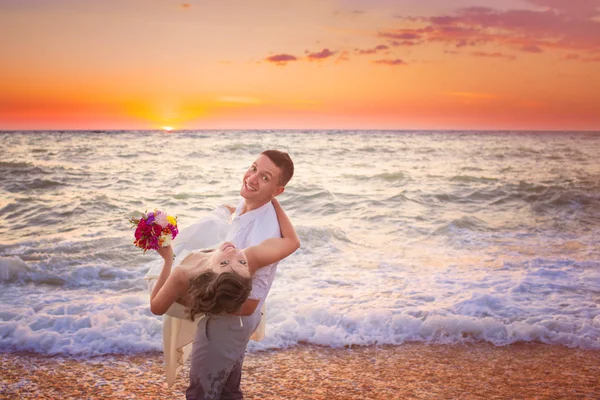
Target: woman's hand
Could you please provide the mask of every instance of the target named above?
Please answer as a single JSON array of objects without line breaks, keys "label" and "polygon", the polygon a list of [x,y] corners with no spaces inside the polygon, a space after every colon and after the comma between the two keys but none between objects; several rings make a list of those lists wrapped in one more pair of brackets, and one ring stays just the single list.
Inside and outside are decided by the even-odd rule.
[{"label": "woman's hand", "polygon": [[173,261],[173,258],[174,254],[171,245],[169,245],[165,247],[162,247],[156,250],[159,255],[166,261],[164,262],[169,262]]},{"label": "woman's hand", "polygon": [[224,204],[222,205],[227,208],[232,215],[236,210],[236,208],[230,205]]}]

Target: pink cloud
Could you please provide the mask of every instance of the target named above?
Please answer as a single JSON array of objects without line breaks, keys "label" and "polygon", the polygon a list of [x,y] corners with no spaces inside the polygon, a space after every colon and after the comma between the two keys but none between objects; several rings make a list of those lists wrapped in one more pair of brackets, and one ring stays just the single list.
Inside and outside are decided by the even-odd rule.
[{"label": "pink cloud", "polygon": [[600,9],[600,0],[526,0],[530,3],[556,10],[569,14],[581,16],[594,16],[600,14],[599,7]]},{"label": "pink cloud", "polygon": [[334,55],[337,52],[333,52],[326,48],[322,50],[322,51],[314,53],[308,53],[307,57],[309,61],[322,60],[328,58]]},{"label": "pink cloud", "polygon": [[571,53],[570,54],[566,54],[563,58],[565,60],[571,60],[569,61],[579,60],[583,62],[600,62],[600,56],[584,57],[581,56],[577,54]]},{"label": "pink cloud", "polygon": [[544,51],[539,47],[535,45],[525,45],[521,47],[518,49],[525,52],[536,53],[540,53]]},{"label": "pink cloud", "polygon": [[421,35],[415,31],[407,30],[390,30],[384,31],[379,33],[378,36],[389,39],[400,40],[411,40],[420,39]]},{"label": "pink cloud", "polygon": [[389,50],[389,47],[385,45],[379,45],[369,49],[355,49],[355,52],[362,55],[375,54],[379,51]]},{"label": "pink cloud", "polygon": [[477,51],[470,53],[474,56],[478,57],[495,58],[504,58],[509,60],[513,60],[516,58],[515,56],[502,53],[498,52],[492,52],[494,53],[480,51]]},{"label": "pink cloud", "polygon": [[[525,0],[539,9],[515,9],[501,10],[488,7],[471,7],[459,9],[455,12],[447,15],[434,15],[429,17],[395,16],[396,26],[381,29],[374,34],[374,37],[386,39],[387,44],[363,49],[355,49],[355,54],[366,55],[376,54],[397,47],[408,47],[436,43],[445,44],[445,52],[449,54],[459,54],[447,48],[451,46],[457,49],[471,47],[470,56],[513,60],[517,57],[509,52],[516,50],[531,53],[541,53],[553,50],[571,50],[564,59],[597,62],[600,51],[600,19],[595,16],[600,15],[600,0]],[[337,52],[326,48],[317,52],[306,51],[306,61],[318,61],[328,59],[337,54],[336,63],[349,60],[348,51]],[[280,65],[299,60],[294,56],[280,53],[265,60]],[[382,59],[373,61],[377,64],[392,65],[407,65],[404,61],[397,59]]]},{"label": "pink cloud", "polygon": [[[490,8],[474,7],[459,10],[458,16],[445,18],[442,25],[438,20],[436,27],[436,18],[431,19],[437,32],[441,32],[443,37],[454,36],[468,37],[475,40],[480,38],[484,41],[490,41],[508,43],[520,42],[524,45],[531,45],[552,47],[600,49],[600,23],[590,18],[579,17],[551,10],[544,11],[518,10],[498,11]],[[448,31],[449,27],[458,28],[463,31]]]},{"label": "pink cloud", "polygon": [[548,7],[544,10],[498,10],[487,7],[472,7],[460,9],[453,14],[427,17],[406,17],[401,20],[403,25],[406,20],[410,21],[411,28],[399,27],[379,31],[375,36],[396,40],[410,40],[407,38],[419,38],[419,44],[439,42],[452,45],[458,48],[491,44],[533,53],[539,53],[545,50],[559,49],[578,50],[594,53],[600,50],[600,21],[593,16],[600,14],[597,10],[600,4],[600,0],[527,0],[532,4]]},{"label": "pink cloud", "polygon": [[458,48],[468,46],[475,46],[476,44],[476,42],[472,41],[468,41],[464,39],[459,39],[456,43],[455,47],[456,46]]},{"label": "pink cloud", "polygon": [[406,46],[408,47],[415,46],[421,44],[421,42],[417,42],[405,40],[406,41],[397,42],[399,41],[394,41],[390,42],[390,45],[394,47]]},{"label": "pink cloud", "polygon": [[345,62],[343,61],[348,61],[350,60],[348,56],[349,54],[349,52],[347,51],[342,51],[337,58],[335,62],[338,63]]},{"label": "pink cloud", "polygon": [[266,61],[273,63],[277,65],[285,65],[289,62],[295,61],[299,60],[295,56],[287,54],[278,54],[266,58]]},{"label": "pink cloud", "polygon": [[393,66],[406,65],[407,65],[403,60],[399,59],[381,59],[379,60],[374,60],[373,63],[378,64]]}]

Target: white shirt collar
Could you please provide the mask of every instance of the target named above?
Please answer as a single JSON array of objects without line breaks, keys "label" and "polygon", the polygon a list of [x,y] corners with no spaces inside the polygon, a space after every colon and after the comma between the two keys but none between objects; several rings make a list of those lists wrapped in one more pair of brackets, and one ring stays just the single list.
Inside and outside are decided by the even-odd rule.
[{"label": "white shirt collar", "polygon": [[263,213],[264,213],[271,204],[270,200],[262,206],[256,209],[247,212],[242,215],[239,215],[243,208],[246,200],[242,199],[236,209],[234,220],[239,219],[242,224],[245,225],[250,222]]}]

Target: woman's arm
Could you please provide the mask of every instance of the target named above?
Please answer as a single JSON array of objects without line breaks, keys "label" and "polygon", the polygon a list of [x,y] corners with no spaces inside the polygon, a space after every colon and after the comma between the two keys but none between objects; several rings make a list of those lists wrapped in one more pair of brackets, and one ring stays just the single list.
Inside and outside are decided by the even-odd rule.
[{"label": "woman's arm", "polygon": [[187,289],[187,279],[184,271],[178,268],[171,273],[173,261],[173,250],[170,245],[156,250],[164,260],[164,266],[151,293],[150,302],[150,308],[152,313],[156,315],[163,315],[175,301],[181,297]]},{"label": "woman's arm", "polygon": [[273,198],[272,203],[275,209],[279,224],[282,238],[273,238],[267,239],[257,245],[246,248],[244,252],[248,260],[248,264],[251,274],[260,268],[281,260],[296,251],[300,246],[300,241],[290,220],[277,200]]}]

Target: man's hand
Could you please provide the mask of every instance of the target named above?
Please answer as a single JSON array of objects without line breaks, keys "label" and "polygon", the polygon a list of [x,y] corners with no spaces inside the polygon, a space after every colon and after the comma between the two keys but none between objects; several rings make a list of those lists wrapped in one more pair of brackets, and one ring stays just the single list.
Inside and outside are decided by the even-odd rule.
[{"label": "man's hand", "polygon": [[236,208],[230,205],[228,205],[224,204],[223,206],[227,208],[232,215],[236,210]]}]

